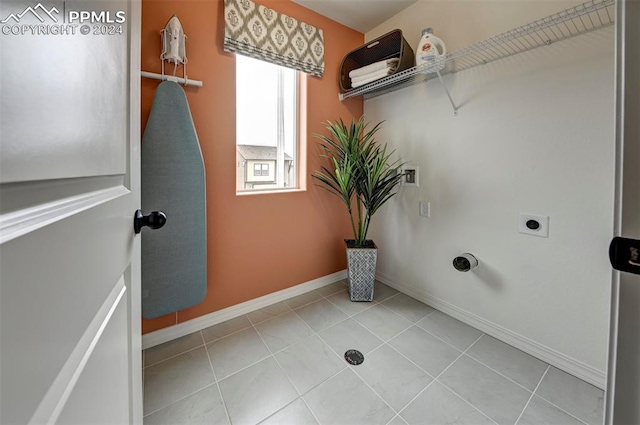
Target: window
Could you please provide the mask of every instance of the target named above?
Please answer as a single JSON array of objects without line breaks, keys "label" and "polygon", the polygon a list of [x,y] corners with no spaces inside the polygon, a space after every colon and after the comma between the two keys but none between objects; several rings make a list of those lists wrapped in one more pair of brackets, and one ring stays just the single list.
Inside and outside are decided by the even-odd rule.
[{"label": "window", "polygon": [[255,163],[254,166],[254,176],[268,176],[269,174],[269,164],[267,163]]},{"label": "window", "polygon": [[298,90],[299,72],[294,70],[237,54],[236,59],[236,136],[237,168],[236,189],[238,193],[250,191],[298,188]]}]

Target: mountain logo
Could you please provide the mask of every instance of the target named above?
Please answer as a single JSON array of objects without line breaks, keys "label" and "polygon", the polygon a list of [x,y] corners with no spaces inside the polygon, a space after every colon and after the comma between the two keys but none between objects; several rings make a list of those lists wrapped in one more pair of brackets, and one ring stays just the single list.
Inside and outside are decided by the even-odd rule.
[{"label": "mountain logo", "polygon": [[47,10],[48,9],[39,2],[35,7],[28,6],[23,12],[16,14],[12,13],[3,20],[0,23],[4,24],[8,22],[13,19],[17,23],[19,23],[23,17],[29,13],[36,17],[41,23],[45,22],[43,15],[49,17],[54,23],[58,23],[58,18],[53,14],[55,13],[56,15],[60,13],[56,7],[52,7],[51,9]]}]

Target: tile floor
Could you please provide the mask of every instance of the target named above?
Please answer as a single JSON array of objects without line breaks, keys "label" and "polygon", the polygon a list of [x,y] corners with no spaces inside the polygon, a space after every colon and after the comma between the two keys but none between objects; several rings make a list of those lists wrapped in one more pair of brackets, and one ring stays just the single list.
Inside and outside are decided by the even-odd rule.
[{"label": "tile floor", "polygon": [[[493,338],[383,284],[377,283],[373,303],[353,303],[349,301],[345,282],[339,282],[146,350],[144,354],[144,424],[284,424],[288,425],[423,424],[577,424],[600,425],[603,413],[603,391]],[[366,354],[364,364],[349,366],[343,358],[345,350],[355,348]]]}]

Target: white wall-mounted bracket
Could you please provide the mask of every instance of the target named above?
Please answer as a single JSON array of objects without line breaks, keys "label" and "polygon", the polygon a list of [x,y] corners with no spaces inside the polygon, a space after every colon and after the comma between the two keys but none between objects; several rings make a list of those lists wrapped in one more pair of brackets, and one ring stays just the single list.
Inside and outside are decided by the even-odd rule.
[{"label": "white wall-mounted bracket", "polygon": [[446,85],[443,80],[441,75],[439,71],[436,71],[437,76],[440,83],[445,91],[453,109],[454,115],[454,116],[458,116],[458,108],[453,100],[451,95]]},{"label": "white wall-mounted bracket", "polygon": [[189,79],[166,74],[160,74],[143,71],[141,71],[141,77],[160,80],[165,81],[170,81],[189,86],[203,87],[203,81]]}]

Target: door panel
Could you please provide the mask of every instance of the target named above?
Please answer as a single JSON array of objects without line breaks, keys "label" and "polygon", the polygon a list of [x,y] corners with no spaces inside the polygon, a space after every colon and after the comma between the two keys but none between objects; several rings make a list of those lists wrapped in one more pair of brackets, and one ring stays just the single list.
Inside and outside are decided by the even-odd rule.
[{"label": "door panel", "polygon": [[[131,258],[132,226],[132,213],[123,214],[118,211],[130,211],[131,201],[128,194],[117,199],[66,218],[4,244],[1,249],[0,266],[2,320],[0,324],[2,351],[1,363],[3,374],[2,401],[9,406],[25,412],[34,410],[66,362],[98,311],[114,288],[124,270],[128,267]],[[19,423],[26,419],[22,416],[11,418]],[[10,387],[5,387],[5,382],[14,382]]]},{"label": "door panel", "polygon": [[53,2],[38,6],[26,1],[0,3],[0,21],[11,13],[18,14],[28,7],[56,7],[60,11],[80,10],[101,12],[126,11],[122,34],[14,35],[1,34],[0,91],[1,112],[0,143],[0,326],[0,423],[141,423],[140,286],[140,242],[133,233],[133,212],[140,207],[139,147],[140,143],[140,49],[140,3],[127,1],[79,1]]},{"label": "door panel", "polygon": [[[0,76],[0,90],[3,100],[0,112],[3,142],[3,150],[0,159],[0,181],[6,182],[45,180],[85,176],[123,174],[126,170],[126,147],[120,142],[127,137],[128,91],[128,77],[122,71],[128,68],[128,55],[126,25],[124,34],[98,35],[93,33],[97,26],[92,25],[90,34],[51,35],[25,34],[0,36],[2,69]],[[0,19],[25,9],[31,3],[2,1],[0,5]],[[126,2],[102,2],[93,2],[88,10],[107,11],[113,13],[126,6]],[[82,2],[46,2],[46,8],[54,7],[61,12],[52,16],[61,23],[63,10],[70,10],[75,6],[82,7]],[[41,23],[32,14],[26,14],[17,25],[30,24],[53,24],[53,20],[47,17]]]}]

